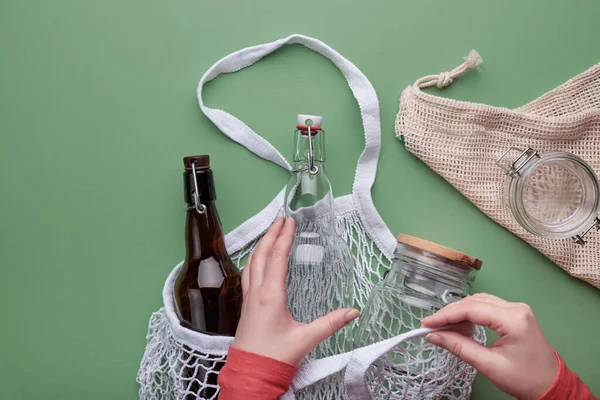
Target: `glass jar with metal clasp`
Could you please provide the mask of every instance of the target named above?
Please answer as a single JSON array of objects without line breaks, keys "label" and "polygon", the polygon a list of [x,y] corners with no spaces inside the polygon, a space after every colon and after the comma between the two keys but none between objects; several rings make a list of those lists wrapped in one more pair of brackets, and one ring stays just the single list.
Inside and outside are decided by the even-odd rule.
[{"label": "glass jar with metal clasp", "polygon": [[[390,270],[381,281],[376,284],[358,321],[353,343],[354,349],[394,337],[420,327],[422,319],[434,313],[446,305],[467,296],[477,273],[483,262],[471,256],[431,242],[401,233],[397,240],[397,246]],[[403,342],[371,365],[366,376],[369,388],[374,398],[443,398],[456,389],[453,385],[474,378],[475,371],[446,351],[430,344],[422,338]],[[483,343],[485,335],[481,329],[475,332],[475,339]]]},{"label": "glass jar with metal clasp", "polygon": [[600,189],[597,177],[590,165],[580,158],[568,152],[551,152],[541,153],[531,148],[523,149],[514,147],[507,150],[496,162],[508,174],[507,200],[512,213],[519,224],[527,231],[538,236],[553,239],[571,239],[582,246],[586,244],[585,236],[595,229],[600,231],[600,219],[598,215],[600,207]]}]

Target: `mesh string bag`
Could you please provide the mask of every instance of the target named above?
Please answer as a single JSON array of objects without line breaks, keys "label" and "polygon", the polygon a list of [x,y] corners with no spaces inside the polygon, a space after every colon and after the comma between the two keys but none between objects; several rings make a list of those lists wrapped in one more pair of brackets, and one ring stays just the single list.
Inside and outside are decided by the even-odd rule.
[{"label": "mesh string bag", "polygon": [[[515,217],[507,201],[508,179],[506,172],[495,163],[505,151],[514,147],[523,149],[532,148],[543,154],[560,152],[575,155],[596,171],[600,173],[600,63],[522,107],[511,109],[449,99],[426,93],[422,89],[432,86],[447,87],[461,74],[480,65],[482,60],[478,53],[472,50],[463,64],[451,71],[423,77],[403,91],[395,126],[397,138],[403,138],[406,148],[456,188],[489,217],[526,241],[570,274],[600,288],[600,233],[591,227],[585,238],[587,243],[582,246],[570,238],[559,239],[536,235],[525,229]],[[577,216],[575,210],[587,201],[584,193],[597,192],[597,181],[589,180],[591,188],[573,172],[577,169],[555,163],[540,167],[530,175],[523,197],[524,209],[533,219],[557,226]]]},{"label": "mesh string bag", "polygon": [[[419,308],[381,309],[385,313],[390,313],[393,317],[388,324],[375,324],[371,329],[404,333],[383,341],[351,351],[320,359],[307,358],[302,364],[288,392],[281,399],[286,400],[305,398],[334,400],[393,399],[403,400],[432,399],[464,400],[470,397],[472,384],[476,374],[475,369],[449,353],[426,342],[423,337],[434,330],[419,328],[421,318],[425,316]],[[224,362],[233,338],[207,335],[181,328],[174,306],[173,288],[181,263],[170,273],[163,290],[164,307],[151,315],[146,348],[137,377],[140,388],[140,398],[153,400],[172,399],[196,400],[217,398],[219,388],[211,382],[211,376],[217,375]],[[385,368],[385,357],[400,351],[404,356],[400,368],[395,362],[396,369]],[[478,343],[485,344],[485,334],[482,328],[477,327],[474,338]]]},{"label": "mesh string bag", "polygon": [[[472,383],[476,375],[476,370],[448,352],[427,342],[422,338],[416,338],[401,343],[374,363],[367,370],[365,377],[369,391],[375,399],[464,399],[470,396]],[[367,330],[372,337],[388,336],[395,332],[415,329],[419,326],[421,319],[432,314],[419,307],[413,307],[391,302],[380,302],[378,306],[380,311],[378,318],[374,318]],[[479,343],[485,345],[485,334],[482,328],[478,327],[475,332],[473,339]]]},{"label": "mesh string bag", "polygon": [[[211,67],[200,80],[197,93],[201,109],[222,133],[259,156],[289,171],[291,166],[270,143],[232,115],[224,111],[207,107],[204,103],[202,90],[205,83],[224,73],[231,73],[252,65],[266,55],[287,44],[300,44],[328,58],[343,74],[360,108],[365,138],[365,148],[359,159],[351,193],[334,199],[335,225],[338,234],[350,249],[354,257],[354,281],[351,290],[356,308],[363,309],[374,282],[379,281],[390,265],[397,242],[376,210],[371,197],[371,188],[374,181],[381,144],[381,137],[378,100],[372,85],[357,67],[321,41],[301,35],[293,35],[277,41],[243,49],[224,57]],[[170,274],[163,288],[163,307],[151,316],[146,348],[137,377],[141,399],[174,399],[199,400],[216,388],[214,376],[218,374],[233,338],[207,335],[180,327],[174,307],[173,286],[180,264]],[[421,322],[415,319],[402,319],[405,333],[368,346],[345,352],[343,343],[349,338],[337,336],[321,345],[318,359],[309,357],[304,360],[288,392],[282,398],[288,400],[294,399],[357,400],[371,397],[365,376],[372,364],[401,343],[415,341],[413,346],[423,346],[421,338],[432,330],[418,328]],[[266,207],[227,235],[225,239],[227,249],[235,263],[240,267],[272,222],[283,213],[284,193],[283,189]],[[428,376],[433,373],[439,377],[436,384],[454,399],[468,399],[475,371],[462,361],[450,360],[446,353],[440,352],[439,362],[427,366],[435,372],[424,371]],[[292,284],[288,289],[289,303],[295,307],[309,309],[306,302],[315,300],[307,297],[302,287],[295,288]],[[407,393],[390,393],[382,398],[405,399],[421,399],[415,390]],[[398,377],[390,375],[388,379],[404,379],[408,387],[420,384],[411,376]],[[423,366],[422,359],[416,358],[410,363]],[[383,380],[387,376],[382,372],[377,375]],[[315,291],[312,296],[328,295]],[[329,292],[335,294],[337,289],[331,286]],[[335,279],[327,279],[331,285],[335,285]],[[478,340],[484,340],[480,329]]]}]

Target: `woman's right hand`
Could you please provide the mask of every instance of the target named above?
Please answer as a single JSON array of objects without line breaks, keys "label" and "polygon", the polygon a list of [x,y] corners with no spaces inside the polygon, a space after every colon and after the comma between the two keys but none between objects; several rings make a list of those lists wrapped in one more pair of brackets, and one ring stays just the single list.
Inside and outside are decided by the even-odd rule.
[{"label": "woman's right hand", "polygon": [[437,313],[422,320],[423,327],[435,328],[466,321],[488,327],[501,336],[488,348],[459,333],[451,331],[439,331],[427,335],[426,340],[449,351],[474,367],[502,391],[521,400],[537,400],[550,388],[558,375],[559,367],[557,358],[541,329],[530,307],[521,303],[511,303],[489,294],[476,294],[445,307]]}]

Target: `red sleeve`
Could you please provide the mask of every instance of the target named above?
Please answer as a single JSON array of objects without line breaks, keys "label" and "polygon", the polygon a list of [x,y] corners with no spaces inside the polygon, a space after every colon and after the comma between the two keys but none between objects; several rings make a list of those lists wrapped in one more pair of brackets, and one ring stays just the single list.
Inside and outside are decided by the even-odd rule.
[{"label": "red sleeve", "polygon": [[257,354],[230,347],[225,365],[218,375],[218,383],[220,387],[219,400],[237,400],[241,399],[264,400],[276,400],[286,393],[294,376],[298,370],[297,366]]},{"label": "red sleeve", "polygon": [[588,387],[582,382],[576,374],[568,369],[564,361],[560,355],[555,352],[559,365],[559,372],[552,386],[539,400],[599,400],[590,391]]}]

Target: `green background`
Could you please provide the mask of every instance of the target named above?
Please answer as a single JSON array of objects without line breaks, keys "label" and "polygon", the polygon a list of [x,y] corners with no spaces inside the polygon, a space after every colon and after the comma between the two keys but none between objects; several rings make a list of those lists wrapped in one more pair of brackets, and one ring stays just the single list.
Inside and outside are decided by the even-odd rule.
[{"label": "green background", "polygon": [[[210,153],[219,196],[218,206],[225,229],[229,231],[266,205],[287,182],[287,172],[255,156],[223,136],[199,111],[195,94],[198,79],[215,61],[235,50],[298,32],[321,39],[352,61],[371,79],[381,102],[383,149],[372,197],[392,233],[410,233],[472,254],[485,261],[474,288],[531,305],[550,341],[582,379],[600,394],[598,375],[600,315],[600,291],[567,275],[535,250],[490,220],[404,148],[394,135],[394,120],[401,90],[421,76],[455,68],[472,47],[479,50],[485,61],[479,73],[469,73],[442,92],[443,96],[509,107],[521,106],[600,60],[599,1],[405,1],[219,1],[185,0],[33,1],[1,0],[0,5],[0,227],[2,329],[0,333],[0,397],[4,399],[136,399],[135,375],[143,353],[148,317],[161,306],[161,287],[168,272],[183,256],[182,156]],[[291,133],[297,112],[323,114],[328,134],[328,169],[337,194],[350,192],[355,163],[364,143],[357,106],[341,74],[327,60],[299,46],[288,46],[249,69],[217,80],[206,87],[207,104],[230,111],[267,138],[288,157],[292,151]],[[482,377],[477,378],[473,399],[500,399],[506,397]]]}]

